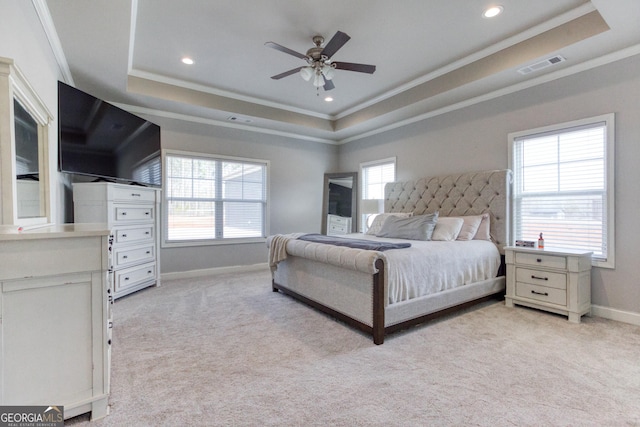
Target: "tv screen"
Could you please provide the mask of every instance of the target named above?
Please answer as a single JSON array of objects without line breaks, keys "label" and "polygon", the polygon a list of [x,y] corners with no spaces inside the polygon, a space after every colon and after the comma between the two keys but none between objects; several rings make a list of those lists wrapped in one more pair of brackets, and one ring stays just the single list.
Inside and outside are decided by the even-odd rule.
[{"label": "tv screen", "polygon": [[160,127],[155,124],[64,83],[58,82],[59,170],[63,172],[94,177],[98,180],[153,186],[161,186],[161,160]]}]

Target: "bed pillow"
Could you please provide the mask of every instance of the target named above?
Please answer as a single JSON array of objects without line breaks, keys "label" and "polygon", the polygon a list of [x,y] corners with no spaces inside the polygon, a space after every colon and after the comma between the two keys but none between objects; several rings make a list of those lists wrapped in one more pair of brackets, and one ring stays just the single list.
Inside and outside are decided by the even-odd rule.
[{"label": "bed pillow", "polygon": [[438,241],[452,241],[456,240],[462,228],[464,221],[462,218],[448,217],[439,217],[436,224],[432,235],[431,240]]},{"label": "bed pillow", "polygon": [[476,234],[482,220],[482,215],[476,215],[472,216],[466,216],[458,217],[463,219],[464,222],[461,230],[456,240],[463,241],[472,240]]},{"label": "bed pillow", "polygon": [[380,237],[395,238],[414,240],[431,240],[432,235],[438,218],[438,212],[426,215],[419,215],[406,218],[391,216],[385,220],[380,231],[376,236]]},{"label": "bed pillow", "polygon": [[482,214],[482,219],[477,231],[473,239],[476,240],[484,240],[491,241],[490,228],[490,217],[489,213]]},{"label": "bed pillow", "polygon": [[382,213],[375,216],[371,225],[365,234],[372,235],[377,235],[380,231],[385,220],[391,216],[401,217],[402,218],[406,218],[410,217],[414,214],[410,212],[411,213]]}]

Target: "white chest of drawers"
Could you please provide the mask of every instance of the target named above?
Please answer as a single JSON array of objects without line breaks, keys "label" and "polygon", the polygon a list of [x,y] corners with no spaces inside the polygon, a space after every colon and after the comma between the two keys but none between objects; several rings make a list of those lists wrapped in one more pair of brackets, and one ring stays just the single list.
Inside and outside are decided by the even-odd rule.
[{"label": "white chest of drawers", "polygon": [[582,315],[591,313],[591,252],[515,247],[505,247],[505,257],[507,269],[505,303],[507,307],[511,307],[515,304],[534,308],[568,316],[569,321],[579,323]]},{"label": "white chest of drawers", "polygon": [[329,214],[327,217],[327,235],[337,235],[346,234],[351,232],[351,218],[347,217],[343,217],[335,215]]},{"label": "white chest of drawers", "polygon": [[112,292],[115,299],[146,287],[159,284],[159,215],[160,189],[112,183],[77,183],[73,185],[74,211],[74,222],[79,223],[106,223],[112,234],[113,244],[112,262],[110,268],[112,272]]}]

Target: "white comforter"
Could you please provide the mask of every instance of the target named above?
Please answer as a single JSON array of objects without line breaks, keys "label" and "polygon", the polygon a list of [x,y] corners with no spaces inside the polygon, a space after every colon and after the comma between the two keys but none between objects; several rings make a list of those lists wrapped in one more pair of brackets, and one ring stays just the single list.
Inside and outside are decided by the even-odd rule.
[{"label": "white comforter", "polygon": [[342,237],[393,242],[411,242],[411,248],[388,250],[381,253],[385,259],[389,304],[399,302],[496,277],[500,264],[500,255],[495,244],[491,242],[478,240],[464,241],[422,241],[382,238],[361,234],[350,234]]}]

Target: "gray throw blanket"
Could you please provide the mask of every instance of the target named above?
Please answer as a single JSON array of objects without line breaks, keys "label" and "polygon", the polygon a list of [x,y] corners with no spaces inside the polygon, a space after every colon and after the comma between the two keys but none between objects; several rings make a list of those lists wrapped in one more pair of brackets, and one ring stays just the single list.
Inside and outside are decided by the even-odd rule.
[{"label": "gray throw blanket", "polygon": [[398,243],[374,241],[349,238],[344,238],[319,234],[306,234],[298,237],[298,240],[303,240],[318,243],[330,244],[338,246],[344,246],[352,248],[362,249],[366,250],[383,251],[391,249],[399,249],[412,247],[410,243]]}]

